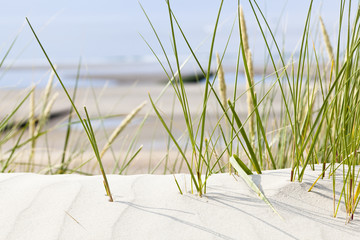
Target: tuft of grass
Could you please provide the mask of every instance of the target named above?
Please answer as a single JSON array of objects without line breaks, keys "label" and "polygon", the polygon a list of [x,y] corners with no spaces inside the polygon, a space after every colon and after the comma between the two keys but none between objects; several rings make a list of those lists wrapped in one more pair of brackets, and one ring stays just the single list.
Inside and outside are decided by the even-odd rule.
[{"label": "tuft of grass", "polygon": [[[260,175],[263,170],[291,167],[290,181],[302,181],[306,169],[315,169],[315,164],[323,164],[323,173],[317,181],[325,177],[325,170],[330,168],[330,175],[333,179],[334,188],[333,195],[335,197],[335,170],[342,167],[343,180],[344,184],[338,204],[333,203],[335,216],[342,198],[345,204],[350,221],[360,200],[359,174],[354,169],[359,163],[360,136],[357,130],[360,126],[359,115],[360,86],[357,80],[359,76],[360,17],[359,6],[352,20],[352,1],[341,0],[339,8],[339,23],[335,53],[323,21],[319,18],[321,32],[331,65],[319,54],[316,34],[313,30],[313,0],[309,1],[308,10],[303,19],[304,22],[299,46],[292,56],[285,55],[278,43],[277,38],[260,6],[256,0],[246,1],[255,20],[266,50],[266,58],[270,62],[263,67],[273,72],[257,83],[254,82],[253,64],[243,10],[238,0],[237,23],[239,35],[238,55],[236,65],[234,92],[225,105],[221,89],[219,96],[213,87],[214,82],[209,79],[208,74],[212,64],[212,58],[223,1],[220,4],[211,38],[208,64],[204,67],[198,59],[197,53],[193,49],[176,18],[169,0],[167,0],[171,40],[176,63],[175,67],[171,65],[167,54],[148,16],[146,16],[167,60],[168,69],[178,69],[178,78],[173,74],[169,75],[169,81],[172,86],[183,111],[183,117],[187,127],[186,133],[191,145],[191,160],[187,157],[182,146],[150,97],[153,109],[184,159],[196,190],[200,195],[206,191],[206,180],[214,171],[216,165],[221,172],[225,167],[220,165],[220,158],[226,153],[232,157],[230,161],[241,173],[250,174],[255,171]],[[189,109],[190,105],[182,79],[177,47],[179,39],[184,40],[198,68],[202,71],[206,79],[203,92],[203,100],[199,116],[192,115]],[[216,124],[211,126],[207,119],[208,101],[214,97],[222,112]],[[239,69],[243,66],[247,85],[245,93],[237,94]],[[248,111],[246,120],[239,114],[240,100],[243,94],[247,95]],[[214,78],[222,81],[221,59],[217,56],[217,70]],[[226,119],[231,131],[229,137],[224,132],[220,123],[222,119]],[[280,98],[278,113],[272,105],[276,99]],[[225,146],[220,146],[219,139],[221,139]],[[222,56],[226,56],[226,45]],[[205,176],[205,182],[201,177],[202,172]],[[152,52],[159,58],[151,47]],[[164,69],[164,64],[159,60]]]},{"label": "tuft of grass", "polygon": [[[182,109],[187,133],[190,140],[191,148],[191,159],[189,159],[168,126],[150,96],[149,95],[151,103],[156,114],[179,151],[185,162],[190,173],[192,181],[192,186],[194,186],[197,193],[201,196],[205,190],[206,186],[206,181],[211,172],[211,171],[206,171],[208,173],[203,180],[201,171],[204,165],[210,170],[211,168],[206,160],[206,154],[204,151],[206,148],[204,144],[205,136],[206,108],[212,86],[210,82],[212,55],[215,41],[215,37],[217,30],[223,1],[221,1],[217,17],[216,17],[212,40],[208,67],[206,71],[202,68],[201,64],[198,65],[206,80],[204,95],[202,104],[203,108],[200,117],[195,126],[193,117],[190,112],[190,106],[188,101],[181,70],[181,65],[177,50],[177,40],[175,34],[175,27],[177,27],[180,31],[190,50],[197,63],[199,63],[194,51],[187,40],[170,6],[170,1],[167,0],[166,3],[168,7],[168,12],[171,29],[171,39],[173,47],[178,78],[174,78],[174,73],[172,76],[168,75],[170,84],[172,85]],[[156,36],[157,36],[156,30],[153,27],[150,20],[149,21]],[[173,69],[169,61],[167,61],[170,69]],[[168,58],[166,52],[163,51],[167,60]],[[160,46],[164,46],[163,45],[159,39]],[[160,62],[162,66],[164,65]]]},{"label": "tuft of grass", "polygon": [[[190,174],[192,191],[201,196],[206,193],[207,180],[211,174],[235,170],[270,208],[274,208],[248,176],[255,172],[259,174],[268,169],[291,168],[290,181],[302,181],[306,170],[315,169],[315,164],[322,164],[324,170],[309,190],[310,192],[325,175],[333,180],[334,217],[337,215],[341,202],[344,202],[348,221],[352,220],[360,199],[359,157],[360,141],[360,107],[359,61],[360,57],[360,15],[359,7],[354,15],[351,0],[339,0],[339,22],[336,43],[332,46],[324,24],[321,18],[315,24],[319,23],[323,41],[328,57],[324,57],[318,47],[317,33],[313,29],[313,0],[310,1],[306,15],[303,19],[302,35],[297,49],[292,56],[286,56],[278,43],[277,36],[256,0],[246,1],[256,23],[266,49],[266,61],[261,81],[255,82],[253,59],[249,45],[248,34],[243,10],[238,0],[234,24],[229,31],[228,41],[222,45],[223,50],[215,56],[215,50],[218,46],[217,37],[221,21],[221,14],[224,1],[220,2],[217,14],[214,18],[213,32],[210,37],[209,56],[205,65],[201,62],[197,52],[185,34],[176,16],[169,0],[166,0],[170,28],[171,50],[166,50],[149,17],[143,9],[145,15],[165,57],[165,61],[147,44],[168,77],[169,82],[156,100],[149,95],[152,108],[167,133],[166,155],[154,169],[165,163],[164,172],[176,173],[176,164],[181,168],[184,164]],[[36,107],[33,87],[26,96],[0,123],[1,140],[0,147],[12,139],[16,141],[7,153],[6,158],[1,160],[1,172],[11,172],[14,168],[12,163],[16,157],[16,152],[25,145],[30,145],[30,153],[28,163],[23,163],[29,171],[34,171],[34,158],[36,143],[39,137],[48,133],[43,129],[57,94],[51,94],[54,75],[58,79],[71,104],[61,162],[58,166],[48,165],[44,172],[56,169],[56,173],[84,173],[80,168],[89,161],[84,162],[78,168],[68,169],[72,156],[66,156],[70,137],[73,111],[77,116],[85,131],[102,174],[105,190],[111,202],[113,200],[102,162],[103,157],[126,126],[141,109],[143,104],[131,112],[114,131],[100,152],[88,111],[84,108],[85,118],[82,117],[75,105],[76,92],[81,64],[80,60],[75,88],[72,98],[69,94],[28,19],[26,19],[53,71],[42,97],[43,104],[39,117],[35,117]],[[188,94],[182,69],[190,58],[194,59],[196,69],[204,76],[205,80],[200,111],[195,114]],[[227,56],[227,49],[234,27],[238,27],[238,39],[235,79],[233,95],[227,99],[226,88],[222,63]],[[129,155],[137,139],[139,131],[147,119],[148,113],[144,118],[131,142],[122,167],[116,162],[115,170],[122,174],[142,149],[142,146]],[[173,108],[169,120],[157,105],[157,101],[170,85],[174,93]],[[23,124],[9,124],[18,110],[28,99],[30,103],[29,120]],[[182,112],[182,120],[186,127],[179,137],[173,125],[175,104],[179,104]],[[178,41],[184,41],[190,53],[190,57],[183,62],[179,58]],[[341,174],[343,183],[338,201],[336,202],[335,176]],[[245,92],[238,93],[240,69],[243,69],[246,81]],[[174,165],[169,167],[169,154],[171,148],[176,148],[179,156]],[[220,110],[214,117],[209,114],[211,100],[215,100],[216,108]],[[245,108],[243,97],[247,99],[248,113],[244,117],[239,110]],[[13,46],[14,41],[0,63],[0,68]],[[29,129],[29,139],[22,141],[27,129]],[[215,73],[212,79],[215,57],[217,64]],[[219,90],[215,90],[214,83],[219,80]],[[182,190],[174,176],[175,182],[181,194]],[[279,106],[273,107],[275,101],[279,101]]]}]

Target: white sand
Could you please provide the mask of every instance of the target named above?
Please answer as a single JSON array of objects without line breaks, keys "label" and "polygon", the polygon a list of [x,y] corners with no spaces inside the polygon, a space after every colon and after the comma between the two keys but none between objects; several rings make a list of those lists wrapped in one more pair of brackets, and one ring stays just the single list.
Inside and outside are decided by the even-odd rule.
[{"label": "white sand", "polygon": [[[146,175],[123,176],[109,175],[109,181],[115,202],[111,203],[105,195],[101,176],[90,177],[75,175],[62,175],[48,176],[25,173],[0,174],[0,239],[130,239],[360,239],[360,221],[356,212],[355,218],[350,224],[346,224],[344,208],[342,203],[337,218],[333,218],[332,183],[329,179],[321,180],[315,189],[310,193],[306,192],[319,173],[308,170],[302,183],[289,183],[290,169],[267,171],[262,175],[255,175],[251,177],[268,198],[284,219],[279,218],[272,210],[249,189],[242,179],[225,174],[213,175],[208,179],[208,193],[202,198],[188,193],[180,195],[172,176]],[[176,175],[181,187],[189,191],[189,175]],[[339,195],[340,185],[338,185],[337,196]]]}]

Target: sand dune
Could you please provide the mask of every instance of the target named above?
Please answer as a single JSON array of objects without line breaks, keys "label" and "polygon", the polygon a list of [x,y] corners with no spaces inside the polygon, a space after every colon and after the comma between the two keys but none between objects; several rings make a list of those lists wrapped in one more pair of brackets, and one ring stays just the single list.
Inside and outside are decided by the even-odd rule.
[{"label": "sand dune", "polygon": [[[284,170],[266,171],[261,175],[253,175],[252,178],[283,218],[277,215],[249,189],[242,179],[226,174],[212,175],[208,181],[208,190],[205,196],[201,197],[189,193],[190,187],[189,175],[175,175],[186,194],[180,195],[172,175],[141,175],[125,176],[109,175],[109,181],[115,202],[110,203],[105,195],[101,176],[57,175],[49,176],[26,173],[0,174],[0,227],[0,239],[148,239],[355,239],[360,238],[360,222],[355,213],[355,220],[346,225],[345,208],[341,207],[337,218],[332,217],[333,204],[332,197],[332,181],[328,179],[321,180],[312,192],[306,192],[320,172],[308,170],[302,183],[289,183],[289,168]],[[338,181],[337,198],[341,189],[341,181]]]}]

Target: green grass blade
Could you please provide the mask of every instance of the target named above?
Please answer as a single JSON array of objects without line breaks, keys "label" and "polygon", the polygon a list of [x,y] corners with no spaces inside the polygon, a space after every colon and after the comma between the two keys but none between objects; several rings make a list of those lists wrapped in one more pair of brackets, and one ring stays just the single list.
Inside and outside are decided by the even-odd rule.
[{"label": "green grass blade", "polygon": [[91,125],[90,118],[86,109],[87,108],[84,108],[87,118],[85,121],[82,119],[80,114],[74,103],[67,90],[50,59],[45,50],[28,19],[27,17],[26,20],[39,45],[50,65],[55,74],[59,81],[62,87],[78,117],[85,131],[92,146],[95,155],[98,161],[100,168],[104,181],[104,185],[111,202],[113,201],[112,195],[111,194],[110,189],[106,176],[100,157],[95,137],[94,132]]},{"label": "green grass blade", "polygon": [[[66,170],[67,166],[65,166],[65,162],[66,154],[68,146],[70,136],[71,132],[71,127],[72,115],[74,110],[75,109],[71,106],[68,117],[68,123],[66,133],[63,150],[61,161],[61,166],[59,172],[60,173],[64,173]],[[72,100],[75,101],[78,85],[79,80],[80,76],[81,62],[81,58],[79,61],[76,79],[75,82],[75,84],[73,92]]]},{"label": "green grass blade", "polygon": [[261,169],[256,157],[255,153],[246,133],[240,120],[235,110],[233,105],[230,100],[228,100],[228,104],[232,112],[234,117],[235,117],[235,121],[237,124],[242,137],[243,137],[244,140],[249,152],[250,156],[251,156],[249,160],[250,160],[253,165],[255,169],[258,174],[261,174]]},{"label": "green grass blade", "polygon": [[159,112],[152,99],[150,95],[149,94],[149,98],[155,112],[165,129],[169,135],[179,151],[184,160],[185,161],[189,171],[192,179],[194,182],[195,186],[198,192],[200,190],[194,174],[192,170],[191,166],[179,144],[168,127],[163,118]]},{"label": "green grass blade", "polygon": [[230,158],[233,158],[233,160],[230,159],[230,162],[235,160],[236,162],[243,170],[247,175],[251,175],[253,174],[250,169],[246,166],[236,154],[235,154]]}]

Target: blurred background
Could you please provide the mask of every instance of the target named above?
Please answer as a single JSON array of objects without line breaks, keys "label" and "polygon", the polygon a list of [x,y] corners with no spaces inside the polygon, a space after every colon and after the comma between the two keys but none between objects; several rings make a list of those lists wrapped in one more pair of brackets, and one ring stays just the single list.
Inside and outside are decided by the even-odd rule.
[{"label": "blurred background", "polygon": [[[74,1],[67,0],[58,2],[40,0],[4,1],[0,10],[0,59],[5,56],[15,38],[15,43],[0,69],[0,88],[24,88],[34,83],[45,87],[50,71],[49,65],[24,19],[28,17],[51,59],[58,66],[59,74],[68,85],[75,80],[79,59],[82,58],[82,69],[81,86],[102,86],[105,80],[108,84],[132,84],[136,82],[143,84],[150,84],[164,80],[165,76],[158,62],[143,39],[145,39],[163,61],[164,59],[155,36],[138,1],[111,0],[101,1],[82,0]],[[174,13],[193,48],[198,48],[197,54],[202,63],[207,64],[211,37],[220,1],[190,0],[171,1]],[[286,55],[296,54],[296,47],[300,41],[310,0],[301,1],[271,0],[272,1],[258,1],[277,37],[278,42]],[[163,43],[168,54],[172,56],[169,18],[165,1],[140,1]],[[322,16],[330,36],[337,32],[338,9],[340,2],[336,0],[314,1],[312,24],[314,33],[313,38],[319,37],[318,15]],[[247,1],[242,1],[255,65],[261,68],[264,63],[265,50],[262,38],[252,11]],[[215,47],[215,51],[222,53],[228,39],[237,14],[237,1],[224,1]],[[239,41],[237,23],[236,23],[224,59],[224,66],[227,74],[232,73],[235,69]],[[190,54],[178,31],[178,53],[182,61]],[[196,72],[196,66],[190,61],[183,71]]]},{"label": "blurred background", "polygon": [[[24,103],[11,120],[9,127],[14,126],[14,134],[3,148],[8,156],[17,142],[16,129],[25,131],[29,118],[44,119],[38,134],[26,131],[30,144],[24,144],[9,169],[13,171],[28,171],[34,159],[39,171],[57,172],[59,166],[86,173],[93,173],[99,170],[85,133],[74,114],[70,114],[71,104],[55,78],[53,86],[58,89],[46,88],[51,74],[51,69],[25,19],[27,16],[52,62],[57,66],[57,71],[71,94],[76,93],[75,104],[85,117],[82,106],[86,106],[91,117],[99,146],[104,146],[113,132],[126,116],[144,102],[148,102],[128,125],[113,144],[111,150],[102,158],[107,173],[126,172],[134,157],[136,166],[127,173],[153,173],[182,172],[185,164],[154,111],[149,101],[150,94],[167,123],[171,123],[171,132],[185,149],[189,144],[183,110],[171,88],[165,92],[166,76],[156,57],[165,63],[162,50],[147,18],[146,13],[154,27],[175,69],[175,59],[172,47],[168,7],[165,1],[151,1],[107,0],[103,1],[81,0],[73,1],[15,0],[3,2],[0,9],[0,98],[1,102],[0,119],[4,119],[24,98]],[[212,35],[221,1],[195,0],[171,1],[171,7],[182,29],[203,67],[207,69]],[[310,0],[295,1],[287,0],[266,0],[258,1],[286,61],[293,55],[296,61],[309,6]],[[237,19],[238,1],[224,1],[213,52],[225,53],[223,61],[226,83],[234,83],[239,44],[239,32]],[[313,41],[319,56],[326,56],[319,21],[321,15],[334,46],[335,36],[344,35],[338,33],[339,0],[314,0],[309,39],[309,52]],[[268,54],[254,14],[248,1],[242,1],[255,71],[254,81],[277,81],[272,77],[266,78],[262,76],[269,62]],[[199,84],[186,84],[186,93],[192,118],[197,121],[203,105],[204,86],[203,82]],[[237,113],[244,120],[248,115],[245,92],[246,87],[244,74],[239,74],[238,85],[228,84],[227,96],[238,96]],[[222,114],[216,98],[210,98],[207,103],[206,135],[211,135]],[[178,29],[175,30],[179,61],[184,62],[191,54]],[[281,96],[272,90],[270,122],[282,114]],[[184,67],[182,74],[193,80],[198,78],[199,68],[191,59]],[[73,90],[81,58],[81,65],[78,91]],[[219,154],[226,144],[215,141]],[[215,53],[213,56],[211,70],[216,70]],[[37,85],[30,97],[26,99],[32,85]],[[265,31],[265,39],[271,39],[269,32]],[[264,91],[266,84],[260,84]],[[220,137],[220,132],[216,131],[215,135]],[[274,49],[274,45],[270,40],[270,46]],[[242,62],[239,71],[243,71]],[[323,62],[329,62],[325,57]],[[71,130],[71,136],[66,133]],[[13,133],[9,131],[2,134]]]}]

